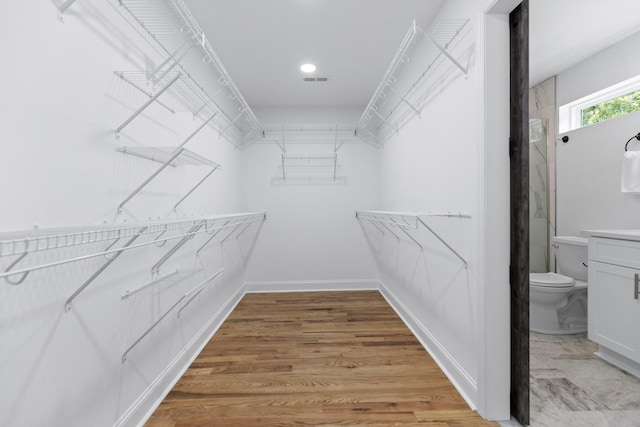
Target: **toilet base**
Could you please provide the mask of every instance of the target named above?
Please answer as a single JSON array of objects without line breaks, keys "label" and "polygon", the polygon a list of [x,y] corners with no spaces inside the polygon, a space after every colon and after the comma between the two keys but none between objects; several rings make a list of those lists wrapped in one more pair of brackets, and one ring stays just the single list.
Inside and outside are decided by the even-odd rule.
[{"label": "toilet base", "polygon": [[[587,290],[583,288],[571,290],[565,298],[558,298],[558,304],[540,303],[542,297],[546,295],[548,297],[553,295],[547,293],[541,294],[537,293],[531,297],[530,306],[530,330],[537,333],[559,335],[568,334],[577,334],[587,332]],[[557,297],[561,296],[556,293]]]}]

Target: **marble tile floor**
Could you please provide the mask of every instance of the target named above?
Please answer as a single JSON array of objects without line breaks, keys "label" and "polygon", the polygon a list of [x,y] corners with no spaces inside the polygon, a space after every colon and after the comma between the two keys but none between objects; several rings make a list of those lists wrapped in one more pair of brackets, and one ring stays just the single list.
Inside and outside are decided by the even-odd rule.
[{"label": "marble tile floor", "polygon": [[597,349],[597,344],[587,339],[586,334],[566,335],[546,335],[530,332],[530,406],[531,426],[540,427],[640,427],[640,379],[626,373],[603,361],[593,354]]}]

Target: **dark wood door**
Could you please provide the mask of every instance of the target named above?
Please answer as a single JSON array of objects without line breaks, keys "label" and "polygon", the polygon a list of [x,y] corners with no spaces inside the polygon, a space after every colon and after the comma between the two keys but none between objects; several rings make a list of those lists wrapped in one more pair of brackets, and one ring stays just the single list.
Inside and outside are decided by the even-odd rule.
[{"label": "dark wood door", "polygon": [[529,0],[523,0],[521,4],[510,13],[510,173],[510,231],[510,275],[511,297],[511,414],[523,425],[529,425],[529,154],[529,112],[528,108],[529,80]]}]

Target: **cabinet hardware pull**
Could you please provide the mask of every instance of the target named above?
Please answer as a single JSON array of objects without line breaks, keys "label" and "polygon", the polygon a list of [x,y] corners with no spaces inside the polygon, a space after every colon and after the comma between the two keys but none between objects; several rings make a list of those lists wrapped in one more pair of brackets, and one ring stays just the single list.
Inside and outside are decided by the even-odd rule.
[{"label": "cabinet hardware pull", "polygon": [[638,300],[639,298],[640,278],[640,274],[636,273],[635,272],[634,279],[634,299]]}]

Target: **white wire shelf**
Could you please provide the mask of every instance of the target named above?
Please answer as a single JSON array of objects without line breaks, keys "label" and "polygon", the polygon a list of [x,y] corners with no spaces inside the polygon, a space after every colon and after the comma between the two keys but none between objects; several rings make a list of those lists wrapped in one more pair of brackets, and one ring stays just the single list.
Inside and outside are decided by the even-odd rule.
[{"label": "white wire shelf", "polygon": [[[451,212],[442,213],[420,212],[369,211],[356,211],[356,218],[361,221],[367,221],[374,225],[378,231],[386,235],[385,230],[390,234],[400,240],[400,236],[393,230],[399,230],[418,246],[422,250],[424,249],[423,245],[413,236],[406,229],[418,229],[421,224],[461,261],[467,268],[468,262],[460,254],[424,221],[421,217],[433,216],[455,218],[472,218],[469,214],[459,212],[455,213]],[[376,224],[381,224],[381,228]]]},{"label": "white wire shelf", "polygon": [[[179,147],[128,147],[124,146],[116,148],[118,152],[154,161],[163,164],[168,162]],[[219,168],[220,165],[198,154],[187,149],[182,149],[178,157],[167,164],[172,167],[181,166],[200,166],[204,165]]]},{"label": "white wire shelf", "polygon": [[[207,117],[213,112],[217,114],[215,123],[221,135],[238,145],[244,136],[259,127],[259,121],[235,84],[200,27],[182,0],[110,0],[113,6],[161,55],[164,60],[154,68],[140,72],[116,72],[119,76],[154,98],[150,99],[150,103],[157,101],[160,92],[169,91],[182,105],[169,107],[170,110],[189,111],[195,116]],[[116,135],[128,124],[132,117],[117,129]],[[236,131],[231,137],[227,132],[232,129]]]},{"label": "white wire shelf", "polygon": [[[134,225],[117,229],[104,229],[96,227],[78,232],[74,230],[64,234],[47,233],[43,231],[43,235],[7,240],[0,240],[0,256],[16,256],[0,275],[8,284],[16,286],[22,284],[32,271],[45,269],[98,257],[105,257],[106,261],[64,302],[65,313],[72,309],[72,302],[92,283],[125,251],[145,247],[151,245],[162,246],[169,241],[180,239],[151,269],[152,277],[157,279],[160,267],[189,241],[198,234],[205,233],[214,235],[196,252],[196,256],[221,231],[233,227],[226,239],[233,234],[242,226],[246,227],[256,222],[260,222],[266,220],[266,213],[233,214],[196,219],[189,221],[160,221],[138,222]],[[32,252],[98,242],[111,240],[110,244],[103,250],[69,258],[64,258],[56,261],[28,266],[18,269],[13,268]],[[187,232],[164,236],[169,229],[175,229],[179,224],[181,228],[188,226]],[[153,238],[141,243],[134,243],[141,237],[152,232],[159,233]],[[129,237],[127,241],[118,247],[113,247],[125,236]]]},{"label": "white wire shelf", "polygon": [[242,148],[247,147],[255,143],[266,142],[271,142],[279,145],[282,151],[286,153],[286,148],[287,144],[315,143],[329,143],[334,145],[334,151],[337,151],[344,143],[355,142],[366,142],[372,145],[377,145],[367,133],[362,131],[357,124],[266,124],[255,130],[249,133],[245,139],[245,144]]},{"label": "white wire shelf", "polygon": [[[424,31],[413,22],[397,50],[383,77],[359,120],[359,126],[367,132],[369,136],[381,144],[390,136],[398,133],[407,115],[419,115],[424,105],[427,94],[423,93],[425,84],[436,68],[446,59],[456,67],[466,76],[468,68],[452,55],[449,49],[454,41],[468,24],[469,20],[439,20],[430,30]],[[385,133],[381,131],[385,127],[390,131]]]},{"label": "white wire shelf", "polygon": [[[256,220],[266,218],[266,213],[249,213],[225,214],[207,217],[188,219],[171,219],[128,222],[116,227],[112,224],[95,225],[83,227],[72,227],[52,229],[29,230],[17,232],[0,233],[0,257],[17,256],[37,252],[110,241],[140,235],[163,233],[170,231],[190,228],[205,221],[204,231],[211,232],[212,228],[217,228],[221,222],[230,227],[250,219]],[[5,271],[0,277],[5,277],[9,275]]]},{"label": "white wire shelf", "polygon": [[334,182],[337,176],[338,158],[338,152],[325,155],[319,154],[297,154],[289,155],[281,152],[282,181],[287,181],[287,169],[299,169],[312,168],[316,170],[327,170],[327,177],[330,173]]}]

